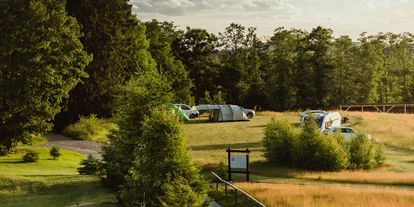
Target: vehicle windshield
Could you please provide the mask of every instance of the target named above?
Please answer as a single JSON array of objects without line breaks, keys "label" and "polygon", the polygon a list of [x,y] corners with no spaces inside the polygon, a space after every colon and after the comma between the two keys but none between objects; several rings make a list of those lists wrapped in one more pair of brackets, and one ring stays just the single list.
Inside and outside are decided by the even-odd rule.
[{"label": "vehicle windshield", "polygon": [[316,118],[316,122],[319,128],[321,128],[323,122],[324,116],[321,116]]}]

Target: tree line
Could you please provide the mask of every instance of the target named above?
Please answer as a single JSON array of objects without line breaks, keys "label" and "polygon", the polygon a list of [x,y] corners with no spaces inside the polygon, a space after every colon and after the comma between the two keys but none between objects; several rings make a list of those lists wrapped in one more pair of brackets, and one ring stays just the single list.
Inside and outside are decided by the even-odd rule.
[{"label": "tree line", "polygon": [[[1,1],[1,39],[6,40],[1,46],[0,108],[3,125],[29,119],[43,120],[42,130],[50,129],[52,123],[57,131],[78,120],[80,115],[87,116],[91,114],[106,118],[114,116],[116,107],[115,99],[127,82],[149,70],[153,70],[169,86],[167,90],[172,93],[171,102],[189,104],[228,103],[261,110],[283,111],[311,108],[333,108],[340,104],[371,103],[401,103],[414,102],[414,86],[413,35],[408,32],[397,34],[389,32],[373,35],[361,34],[357,43],[347,36],[335,38],[331,29],[319,26],[311,30],[276,28],[272,36],[264,39],[257,36],[255,28],[233,23],[216,35],[204,29],[188,27],[184,30],[177,29],[173,22],[140,21],[133,13],[128,0],[88,0],[58,1],[54,0],[18,1]],[[12,132],[16,126],[9,126],[3,133],[13,137],[25,137]],[[33,129],[29,124],[18,129]]]},{"label": "tree line", "polygon": [[[391,103],[412,102],[414,98],[413,55],[413,35],[407,32],[402,34],[384,33],[369,35],[362,33],[357,45],[347,35],[335,39],[331,29],[318,26],[311,31],[277,28],[269,39],[261,39],[256,35],[255,28],[233,23],[216,35],[204,29],[188,27],[184,30],[177,29],[173,22],[141,21],[132,13],[132,7],[128,0],[6,0],[0,2],[0,61],[0,155],[11,153],[19,142],[30,143],[32,134],[43,134],[53,129],[58,130],[82,117],[94,114],[100,118],[114,117],[119,128],[108,135],[111,143],[103,148],[106,182],[116,190],[118,199],[126,206],[146,205],[151,206],[168,206],[172,203],[193,203],[196,207],[205,195],[202,179],[185,151],[183,133],[177,120],[156,107],[168,102],[193,104],[222,103],[236,104],[261,110],[284,111],[311,108],[330,108],[342,103]],[[187,196],[179,201],[175,195],[178,191]],[[154,148],[164,147],[157,154]],[[162,160],[155,165],[153,159]],[[138,194],[142,190],[149,194]]]}]

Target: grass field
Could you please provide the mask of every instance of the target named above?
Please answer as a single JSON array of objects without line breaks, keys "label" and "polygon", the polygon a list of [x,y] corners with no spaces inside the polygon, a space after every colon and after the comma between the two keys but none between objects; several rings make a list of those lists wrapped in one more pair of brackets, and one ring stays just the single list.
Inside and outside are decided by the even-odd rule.
[{"label": "grass field", "polygon": [[349,116],[351,121],[349,125],[361,132],[370,133],[375,141],[386,144],[385,148],[387,157],[386,166],[369,171],[317,172],[313,172],[268,165],[262,156],[261,140],[263,136],[263,130],[272,117],[289,120],[299,131],[299,120],[297,111],[289,113],[274,113],[260,114],[248,122],[206,123],[202,118],[184,126],[188,137],[188,144],[192,149],[191,153],[197,163],[205,168],[204,172],[214,171],[219,161],[227,162],[226,148],[241,149],[249,148],[252,152],[250,166],[252,172],[250,176],[252,183],[241,183],[246,179],[244,175],[233,175],[234,180],[241,181],[235,184],[245,191],[250,193],[268,206],[336,206],[340,205],[345,206],[414,206],[414,146],[414,121],[414,115],[348,112],[341,112],[345,116]]},{"label": "grass field", "polygon": [[[102,186],[99,178],[95,176],[82,176],[78,174],[77,169],[81,160],[86,157],[74,152],[62,150],[62,156],[55,160],[49,155],[49,149],[30,147],[18,148],[23,152],[6,156],[0,156],[0,206],[15,207],[29,206],[34,207],[51,206],[105,206],[112,207],[119,206],[116,202],[114,194],[110,191]],[[40,153],[40,160],[35,163],[25,163],[21,162],[24,149],[32,149]]]},{"label": "grass field", "polygon": [[[215,170],[220,161],[227,163],[226,148],[239,149],[250,148],[251,183],[244,183],[245,176],[240,174],[232,175],[236,185],[256,198],[267,206],[414,206],[414,120],[414,115],[373,113],[369,112],[342,112],[341,115],[350,117],[350,125],[359,131],[369,133],[376,142],[387,144],[385,150],[387,156],[386,165],[382,168],[369,171],[315,172],[269,165],[262,156],[261,141],[263,137],[263,130],[272,117],[287,120],[300,131],[299,112],[276,113],[268,112],[261,112],[249,122],[206,123],[206,117],[197,118],[183,125],[187,138],[187,144],[194,162],[201,167],[206,176]],[[28,147],[40,152],[40,161],[36,163],[21,163],[23,153],[0,157],[0,206],[109,206],[118,206],[114,194],[102,186],[97,176],[82,176],[77,173],[80,161],[86,158],[78,153],[63,150],[63,155],[57,160],[53,160],[49,154],[49,150],[34,147]]]}]

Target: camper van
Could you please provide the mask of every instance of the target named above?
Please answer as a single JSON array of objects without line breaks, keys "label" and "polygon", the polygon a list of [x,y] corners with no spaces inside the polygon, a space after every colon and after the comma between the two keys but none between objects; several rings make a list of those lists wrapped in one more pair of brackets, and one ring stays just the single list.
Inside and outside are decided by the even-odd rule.
[{"label": "camper van", "polygon": [[339,112],[328,112],[328,113],[317,116],[316,117],[316,121],[318,126],[322,132],[327,128],[332,127],[340,127],[342,118]]}]

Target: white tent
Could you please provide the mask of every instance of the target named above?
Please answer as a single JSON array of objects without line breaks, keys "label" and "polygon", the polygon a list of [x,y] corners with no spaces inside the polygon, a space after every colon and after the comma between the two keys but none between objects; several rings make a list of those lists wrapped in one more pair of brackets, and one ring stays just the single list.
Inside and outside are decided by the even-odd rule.
[{"label": "white tent", "polygon": [[215,122],[228,121],[247,121],[249,120],[245,113],[243,111],[241,107],[237,105],[229,105],[231,104],[223,105],[216,104],[212,105],[200,105],[196,106],[197,110],[200,111],[210,111],[209,121]]}]

